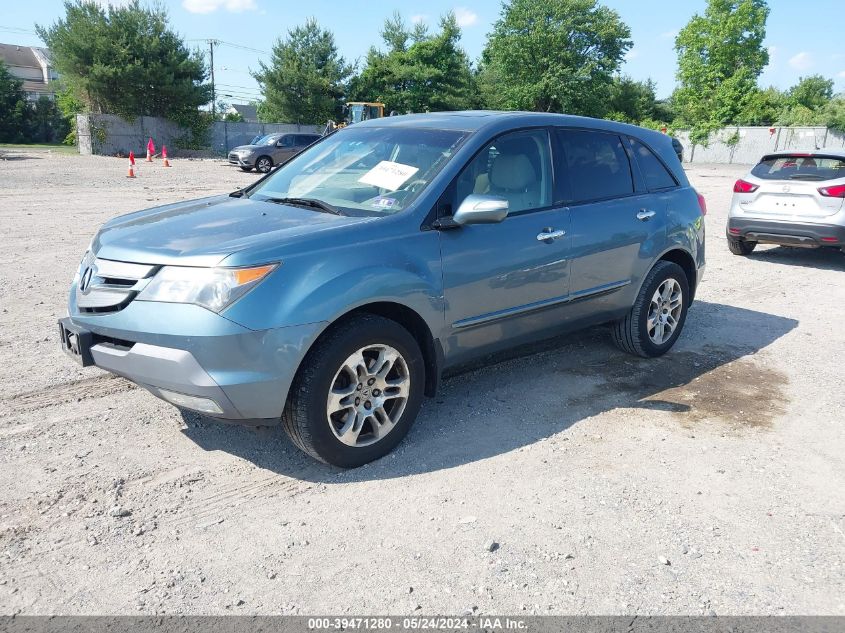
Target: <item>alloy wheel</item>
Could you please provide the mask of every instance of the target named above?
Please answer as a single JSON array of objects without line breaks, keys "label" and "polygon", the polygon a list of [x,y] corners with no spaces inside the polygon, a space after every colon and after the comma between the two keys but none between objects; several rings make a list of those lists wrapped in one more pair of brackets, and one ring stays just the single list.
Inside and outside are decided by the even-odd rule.
[{"label": "alloy wheel", "polygon": [[647,329],[650,340],[657,345],[662,345],[671,338],[677,327],[683,306],[683,294],[680,284],[673,278],[668,278],[661,283],[653,295],[650,302],[647,319]]},{"label": "alloy wheel", "polygon": [[371,445],[383,439],[398,423],[405,409],[410,391],[411,379],[406,361],[396,349],[388,345],[376,344],[361,348],[347,358],[336,373],[328,394],[326,411],[329,427],[337,439],[348,446],[359,447]]}]

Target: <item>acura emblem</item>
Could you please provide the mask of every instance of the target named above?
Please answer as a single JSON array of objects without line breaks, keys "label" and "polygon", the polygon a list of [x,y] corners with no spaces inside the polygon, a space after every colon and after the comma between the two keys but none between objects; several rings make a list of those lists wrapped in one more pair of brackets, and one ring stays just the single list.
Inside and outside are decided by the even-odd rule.
[{"label": "acura emblem", "polygon": [[93,267],[88,266],[85,270],[82,275],[80,279],[79,286],[80,291],[84,293],[88,291],[93,274]]}]

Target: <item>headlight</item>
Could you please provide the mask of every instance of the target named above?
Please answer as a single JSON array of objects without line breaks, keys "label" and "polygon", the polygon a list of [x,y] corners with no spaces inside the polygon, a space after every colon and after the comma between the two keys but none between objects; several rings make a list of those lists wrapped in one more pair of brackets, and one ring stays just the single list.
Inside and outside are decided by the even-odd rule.
[{"label": "headlight", "polygon": [[205,268],[164,266],[140,294],[137,300],[179,303],[189,303],[199,305],[218,313],[244,295],[276,268],[278,264],[270,264],[256,267],[240,268]]}]

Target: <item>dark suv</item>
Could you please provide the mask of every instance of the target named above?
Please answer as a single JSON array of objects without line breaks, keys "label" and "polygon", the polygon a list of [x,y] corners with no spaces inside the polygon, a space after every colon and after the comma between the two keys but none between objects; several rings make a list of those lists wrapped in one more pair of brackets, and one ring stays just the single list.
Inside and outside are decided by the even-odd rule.
[{"label": "dark suv", "polygon": [[245,171],[256,170],[263,173],[269,172],[273,166],[284,163],[322,137],[318,134],[294,133],[268,134],[251,145],[238,146],[231,150],[228,155],[229,163],[238,166]]}]

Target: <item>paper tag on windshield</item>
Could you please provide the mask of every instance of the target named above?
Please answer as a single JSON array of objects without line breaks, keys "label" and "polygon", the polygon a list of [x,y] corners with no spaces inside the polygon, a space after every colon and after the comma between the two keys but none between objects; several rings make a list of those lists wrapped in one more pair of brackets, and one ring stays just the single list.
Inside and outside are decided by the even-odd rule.
[{"label": "paper tag on windshield", "polygon": [[405,182],[419,170],[419,168],[403,164],[390,161],[382,161],[358,180],[359,182],[371,185],[392,191],[399,189]]}]

